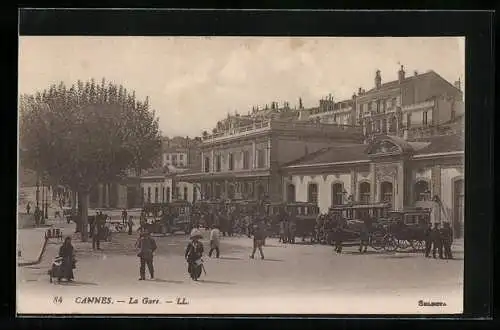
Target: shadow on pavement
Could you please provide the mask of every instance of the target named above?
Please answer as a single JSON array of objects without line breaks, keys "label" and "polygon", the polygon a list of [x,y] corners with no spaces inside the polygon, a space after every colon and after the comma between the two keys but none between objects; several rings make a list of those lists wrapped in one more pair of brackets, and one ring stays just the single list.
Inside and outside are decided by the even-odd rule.
[{"label": "shadow on pavement", "polygon": [[[218,259],[227,260],[243,260],[242,258],[238,257],[221,257]],[[215,259],[217,259],[216,257]]]},{"label": "shadow on pavement", "polygon": [[218,284],[233,285],[236,283],[231,282],[221,281],[205,280],[199,280],[199,282],[205,283]]},{"label": "shadow on pavement", "polygon": [[383,253],[384,252],[372,251],[367,251],[362,253],[358,251],[345,251],[344,254],[351,255],[378,255]]},{"label": "shadow on pavement", "polygon": [[265,261],[269,261],[278,262],[282,262],[285,260],[279,259],[272,259],[266,258],[262,260]]},{"label": "shadow on pavement", "polygon": [[184,283],[184,281],[174,280],[169,280],[158,278],[156,278],[153,280],[150,281],[156,282],[171,283],[180,284]]},{"label": "shadow on pavement", "polygon": [[410,258],[414,258],[414,256],[412,255],[382,255],[381,258],[388,259],[401,259]]},{"label": "shadow on pavement", "polygon": [[59,284],[57,285],[75,286],[79,286],[92,285],[96,286],[99,284],[91,282],[75,281],[70,282],[64,281],[59,282],[61,283],[57,283],[57,279],[54,283]]}]

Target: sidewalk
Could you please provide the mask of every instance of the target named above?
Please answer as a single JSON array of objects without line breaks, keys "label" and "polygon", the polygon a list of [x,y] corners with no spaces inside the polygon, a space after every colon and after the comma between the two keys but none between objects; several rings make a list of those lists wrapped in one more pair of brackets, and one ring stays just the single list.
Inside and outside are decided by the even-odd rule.
[{"label": "sidewalk", "polygon": [[68,224],[58,219],[47,219],[46,223],[48,226],[33,228],[18,229],[17,242],[17,255],[18,265],[22,266],[38,264],[41,260],[48,244],[60,244],[59,240],[49,239],[46,243],[45,235],[48,229],[55,228],[61,229],[63,237],[70,234],[74,231],[74,224]]},{"label": "sidewalk", "polygon": [[453,242],[452,247],[452,251],[460,253],[464,253],[464,239],[462,238],[458,239],[455,239]]}]

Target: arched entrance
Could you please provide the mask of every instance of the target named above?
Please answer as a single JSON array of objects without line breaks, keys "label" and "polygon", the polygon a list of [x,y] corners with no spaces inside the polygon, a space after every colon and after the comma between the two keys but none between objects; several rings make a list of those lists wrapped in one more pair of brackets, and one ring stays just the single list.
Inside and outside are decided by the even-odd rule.
[{"label": "arched entrance", "polygon": [[392,182],[390,182],[384,181],[386,182],[382,182],[380,188],[380,202],[383,202],[393,204],[393,186]]},{"label": "arched entrance", "polygon": [[453,182],[453,230],[455,238],[460,238],[463,236],[464,224],[464,179],[458,179]]},{"label": "arched entrance", "polygon": [[415,201],[426,201],[430,200],[430,191],[428,182],[424,180],[420,180],[415,183],[414,192],[414,197]]},{"label": "arched entrance", "polygon": [[332,185],[332,206],[338,205],[342,205],[343,203],[343,191],[344,191],[342,183],[335,183],[333,184]]},{"label": "arched entrance", "polygon": [[290,203],[295,202],[295,185],[293,184],[288,184],[287,189],[287,196],[286,201]]},{"label": "arched entrance", "polygon": [[359,200],[361,203],[368,204],[370,203],[370,196],[371,198],[370,191],[370,183],[366,182],[362,182],[359,186]]}]

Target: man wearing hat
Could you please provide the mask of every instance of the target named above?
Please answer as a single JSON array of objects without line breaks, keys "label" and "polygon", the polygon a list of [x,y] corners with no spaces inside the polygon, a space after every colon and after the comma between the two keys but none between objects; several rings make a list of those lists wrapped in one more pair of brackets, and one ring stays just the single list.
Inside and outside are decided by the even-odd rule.
[{"label": "man wearing hat", "polygon": [[264,259],[264,256],[262,248],[265,235],[264,231],[263,224],[264,223],[260,222],[259,223],[255,225],[253,233],[254,238],[252,255],[251,253],[250,258],[253,259],[256,251],[258,249],[260,253],[261,257],[261,259]]},{"label": "man wearing hat", "polygon": [[154,271],[153,258],[153,254],[157,248],[155,240],[151,237],[147,231],[145,231],[140,234],[140,237],[137,243],[137,247],[140,251],[139,250],[138,256],[140,259],[140,276],[139,280],[145,280],[145,267],[147,263],[147,265],[150,275],[151,279],[154,279]]}]

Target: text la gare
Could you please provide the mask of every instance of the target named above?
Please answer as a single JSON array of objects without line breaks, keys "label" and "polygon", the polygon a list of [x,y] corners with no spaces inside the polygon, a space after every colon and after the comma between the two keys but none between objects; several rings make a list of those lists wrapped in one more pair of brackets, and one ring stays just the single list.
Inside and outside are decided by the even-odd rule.
[{"label": "text la gare", "polygon": [[148,297],[144,297],[141,299],[134,297],[130,297],[128,303],[131,304],[140,304],[138,303],[147,304],[159,304],[161,300],[157,299],[153,299]]}]

